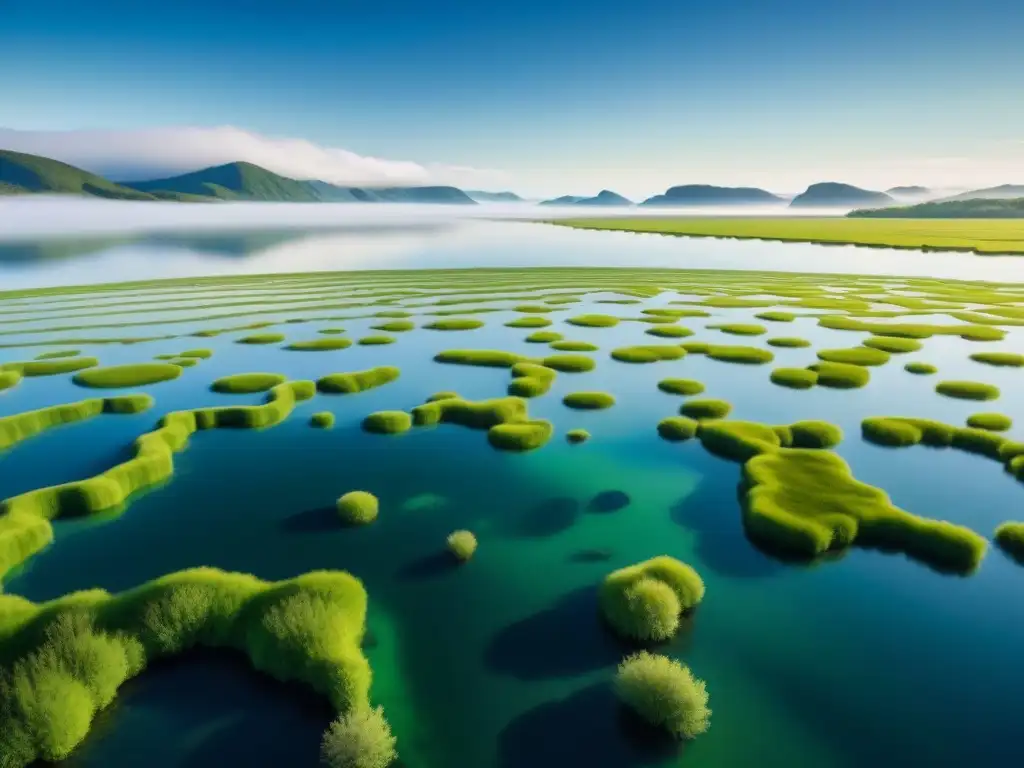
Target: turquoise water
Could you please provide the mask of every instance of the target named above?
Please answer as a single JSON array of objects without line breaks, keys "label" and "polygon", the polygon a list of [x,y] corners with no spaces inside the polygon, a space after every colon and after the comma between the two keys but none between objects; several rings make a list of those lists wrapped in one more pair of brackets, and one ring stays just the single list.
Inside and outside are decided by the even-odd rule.
[{"label": "turquoise water", "polygon": [[[208,382],[225,374],[264,369],[303,378],[385,364],[402,366],[398,382],[354,396],[317,396],[281,425],[265,431],[210,431],[195,436],[168,485],[141,495],[119,518],[57,522],[55,543],[4,584],[5,590],[39,601],[91,586],[118,591],[171,571],[206,564],[275,580],[318,568],[348,569],[366,583],[371,609],[367,654],[375,670],[374,701],[384,706],[407,768],[521,768],[659,766],[808,768],[869,765],[1018,766],[1016,737],[1024,690],[1024,606],[1019,598],[1024,571],[995,549],[971,577],[943,576],[899,555],[860,550],[811,566],[785,565],[757,551],[743,535],[737,499],[738,465],[709,455],[696,443],[661,442],[653,427],[682,401],[656,390],[656,381],[674,375],[704,381],[708,396],[731,400],[735,418],[780,423],[820,417],[842,425],[847,437],[837,449],[860,480],[880,486],[908,511],[965,524],[987,536],[1003,520],[1020,517],[1021,485],[990,460],[949,450],[879,448],[860,440],[860,419],[877,414],[928,416],[956,424],[978,410],[1000,410],[1024,424],[1021,370],[990,368],[966,359],[977,349],[1024,350],[1024,331],[1012,328],[1005,341],[980,346],[954,338],[929,338],[922,352],[892,358],[862,391],[788,390],[768,383],[771,367],[812,363],[815,349],[852,346],[861,334],[822,329],[812,317],[770,326],[772,334],[809,338],[809,349],[778,349],[774,366],[736,366],[696,356],[641,367],[614,362],[606,351],[628,343],[659,343],[634,322],[607,329],[565,327],[560,318],[589,311],[635,316],[640,308],[593,303],[598,294],[554,317],[553,329],[600,346],[593,373],[559,375],[550,394],[530,402],[531,416],[552,419],[558,432],[583,426],[594,438],[577,447],[556,438],[541,450],[517,456],[491,450],[483,433],[447,425],[388,437],[365,435],[358,424],[372,410],[413,407],[434,391],[452,389],[473,400],[504,394],[509,371],[436,364],[430,359],[443,348],[495,348],[535,355],[544,348],[521,341],[531,331],[502,327],[514,312],[480,314],[487,326],[472,332],[399,334],[395,345],[315,354],[233,344],[237,336],[79,347],[112,365],[193,347],[210,347],[215,355],[175,380],[145,388],[158,400],[154,412],[133,416],[107,416],[49,431],[0,456],[0,497],[94,473],[124,459],[129,442],[167,411],[204,405],[261,401],[261,396],[213,395]],[[206,655],[158,666],[128,685],[69,764],[84,768],[314,765],[319,736],[332,715],[303,690],[266,681],[235,660]],[[706,599],[667,649],[707,682],[713,712],[710,731],[680,750],[651,737],[619,712],[609,688],[615,666],[626,651],[598,623],[594,588],[609,570],[665,553],[694,565],[707,583]],[[978,379],[1002,386],[1002,398],[988,405],[945,399],[933,393],[935,377],[914,377],[901,369],[910,358],[935,362],[944,378]],[[0,416],[92,395],[63,377],[38,378],[0,395]],[[358,487],[381,498],[381,518],[364,529],[339,529],[330,506],[338,495]],[[474,560],[456,570],[440,555],[446,535],[457,527],[475,530],[481,545]],[[681,320],[701,339],[762,346],[764,338],[740,339],[702,328],[715,322],[751,320],[756,309]],[[619,402],[607,412],[574,412],[561,405],[563,394],[582,389],[608,390]],[[285,325],[289,339],[315,338],[317,329],[344,326],[352,339],[367,334],[371,320]],[[308,414],[326,408],[338,416],[333,430],[310,429]],[[49,347],[0,350],[0,362],[29,358]],[[657,306],[679,296],[663,294],[643,306]],[[174,334],[211,326],[175,325]]]}]

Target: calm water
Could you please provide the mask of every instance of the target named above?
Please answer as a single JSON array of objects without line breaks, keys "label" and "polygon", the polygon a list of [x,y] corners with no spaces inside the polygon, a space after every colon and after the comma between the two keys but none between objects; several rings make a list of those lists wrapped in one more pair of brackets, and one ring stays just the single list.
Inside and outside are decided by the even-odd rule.
[{"label": "calm water", "polygon": [[[1024,571],[995,550],[971,578],[943,576],[903,557],[859,550],[815,567],[786,566],[759,553],[743,536],[736,496],[738,465],[707,455],[699,445],[663,443],[653,428],[681,402],[654,387],[665,376],[685,376],[706,382],[708,395],[733,401],[735,418],[781,423],[819,417],[841,424],[848,438],[838,448],[858,478],[881,487],[908,511],[969,525],[986,536],[1001,521],[1020,517],[1021,486],[990,460],[951,451],[885,450],[859,440],[860,419],[881,413],[929,416],[957,424],[976,410],[1001,410],[1024,424],[1020,370],[987,368],[966,359],[978,346],[949,337],[927,340],[924,350],[872,371],[872,383],[862,391],[787,390],[768,383],[770,367],[733,366],[695,356],[648,366],[617,364],[605,355],[612,346],[651,340],[637,323],[602,329],[552,327],[602,347],[591,374],[560,374],[550,395],[530,402],[531,414],[553,420],[559,432],[585,426],[594,438],[580,447],[555,439],[541,451],[518,456],[491,451],[482,433],[446,426],[389,437],[367,436],[358,425],[368,411],[415,406],[435,390],[454,389],[472,400],[504,393],[508,371],[434,364],[436,351],[465,346],[537,353],[522,331],[501,326],[513,312],[485,314],[486,328],[468,333],[411,332],[391,346],[309,354],[234,344],[231,336],[197,340],[216,354],[177,380],[148,388],[158,399],[154,413],[98,419],[52,431],[0,456],[0,497],[94,473],[123,458],[126,445],[167,410],[261,398],[211,394],[210,380],[231,372],[268,369],[300,379],[394,362],[403,368],[396,383],[355,396],[319,396],[271,431],[202,433],[177,460],[174,481],[141,497],[117,520],[58,522],[56,542],[4,587],[38,601],[90,586],[118,591],[172,570],[208,564],[277,580],[316,568],[348,569],[365,581],[371,601],[369,656],[375,672],[374,699],[386,709],[408,768],[534,768],[656,766],[810,768],[876,766],[1019,766],[1019,715],[1024,705],[1024,605],[1019,597]],[[240,237],[137,241],[40,259],[23,249],[19,261],[0,266],[3,287],[194,274],[352,268],[558,264],[745,268],[1015,279],[1019,262],[971,257],[575,232],[526,224],[451,221],[445,225],[369,233],[295,233],[257,246]],[[204,656],[156,667],[128,685],[69,764],[83,768],[313,765],[329,712],[304,691],[266,681],[232,660]],[[707,681],[713,712],[711,730],[680,752],[642,746],[616,708],[608,683],[624,650],[598,626],[594,587],[608,571],[659,554],[671,554],[697,567],[708,587],[705,601],[669,649]],[[925,359],[938,365],[944,378],[971,378],[998,384],[1004,395],[991,407],[938,397],[932,380],[903,372],[902,359]],[[0,415],[83,397],[65,376],[34,380],[0,395]],[[817,348],[851,346],[856,335],[821,328],[809,317],[770,330],[811,339],[812,349],[776,349],[776,365],[807,365]],[[365,530],[337,529],[329,505],[353,487],[369,490],[381,498],[381,517]],[[474,560],[456,571],[437,555],[447,533],[462,526],[476,531],[481,546]],[[134,361],[183,348],[181,339],[134,346],[81,347],[106,363]],[[579,414],[561,406],[561,395],[581,388],[610,390],[620,403],[609,411]],[[750,319],[757,310],[720,310],[713,317],[682,320],[703,339],[707,323]],[[326,408],[338,416],[333,431],[309,429],[308,414]],[[991,349],[1024,350],[1024,329],[1016,329]],[[638,308],[582,303],[571,308],[634,315]],[[297,339],[340,324],[311,322],[288,332]],[[0,362],[37,355],[30,349],[0,350]],[[369,320],[344,322],[350,337],[364,336]]]}]

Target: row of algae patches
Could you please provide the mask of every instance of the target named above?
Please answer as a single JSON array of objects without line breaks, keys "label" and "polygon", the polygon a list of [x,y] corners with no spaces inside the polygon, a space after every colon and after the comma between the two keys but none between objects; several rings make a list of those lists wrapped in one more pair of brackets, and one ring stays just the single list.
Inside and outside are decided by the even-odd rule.
[{"label": "row of algae patches", "polygon": [[[215,407],[169,413],[162,418],[156,429],[141,436],[134,442],[132,458],[96,476],[83,480],[36,489],[0,502],[0,576],[23,562],[52,541],[53,533],[50,521],[63,516],[80,516],[119,509],[133,494],[167,480],[174,471],[173,455],[185,448],[191,435],[200,430],[220,428],[260,428],[274,426],[286,418],[298,402],[311,398],[315,393],[315,384],[310,381],[291,381],[273,387],[263,405]],[[81,410],[97,407],[90,404]],[[84,401],[92,403],[108,401]]]},{"label": "row of algae patches", "polygon": [[[282,681],[299,681],[326,698],[340,715],[325,735],[322,750],[332,768],[355,765],[387,765],[394,757],[394,740],[380,710],[369,708],[371,669],[361,650],[368,599],[361,581],[344,572],[317,571],[279,582],[266,582],[249,575],[204,568],[176,572],[115,596],[101,589],[78,592],[39,605],[17,596],[0,595],[0,767],[23,768],[40,760],[55,761],[67,758],[86,737],[97,714],[112,703],[121,684],[141,673],[153,660],[182,654],[199,647],[232,649],[245,655],[255,669]],[[357,763],[330,759],[348,754]]]}]

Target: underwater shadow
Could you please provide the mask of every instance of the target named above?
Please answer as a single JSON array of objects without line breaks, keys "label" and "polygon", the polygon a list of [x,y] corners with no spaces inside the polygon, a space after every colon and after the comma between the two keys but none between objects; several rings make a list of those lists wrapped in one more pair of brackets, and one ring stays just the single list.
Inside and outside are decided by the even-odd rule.
[{"label": "underwater shadow", "polygon": [[617,490],[610,490],[601,492],[594,496],[588,503],[587,508],[588,512],[605,513],[618,511],[628,506],[631,502],[631,498],[627,493]]},{"label": "underwater shadow", "polygon": [[541,538],[558,534],[570,528],[576,521],[579,515],[580,504],[575,499],[568,497],[553,497],[531,507],[511,522],[511,533],[520,537],[533,538]]},{"label": "underwater shadow", "polygon": [[663,731],[643,722],[618,702],[609,683],[601,683],[584,689],[564,699],[543,704],[521,715],[502,730],[498,742],[500,768],[563,768],[567,766],[586,766],[590,768],[623,768],[661,763],[684,750],[685,746]]},{"label": "underwater shadow", "polygon": [[489,669],[524,680],[574,676],[613,665],[634,648],[621,642],[608,631],[600,620],[596,590],[592,587],[584,587],[570,593],[552,606],[504,628],[491,639],[484,653],[485,663]]},{"label": "underwater shadow", "polygon": [[442,551],[425,556],[403,566],[397,574],[400,579],[413,581],[437,577],[451,572],[459,567],[459,563],[446,551]]},{"label": "underwater shadow", "polygon": [[340,530],[343,526],[334,507],[320,507],[296,513],[284,519],[281,524],[284,530],[293,533],[319,533]]},{"label": "underwater shadow", "polygon": [[614,551],[610,548],[587,548],[571,553],[567,559],[574,563],[589,564],[610,561],[614,555]]}]

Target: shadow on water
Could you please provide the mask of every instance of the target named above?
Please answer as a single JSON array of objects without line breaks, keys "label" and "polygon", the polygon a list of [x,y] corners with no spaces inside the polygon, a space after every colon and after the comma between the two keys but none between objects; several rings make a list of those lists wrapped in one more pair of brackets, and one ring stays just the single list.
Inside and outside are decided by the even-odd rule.
[{"label": "shadow on water", "polygon": [[587,506],[588,512],[605,513],[618,511],[628,506],[631,502],[630,496],[625,492],[617,490],[610,490],[599,493],[592,498]]},{"label": "shadow on water", "polygon": [[400,580],[415,581],[433,578],[454,572],[460,565],[447,551],[441,551],[419,558],[401,568],[398,573]]},{"label": "shadow on water", "polygon": [[517,536],[529,538],[540,538],[555,535],[569,529],[578,519],[580,506],[579,502],[569,497],[553,497],[530,507],[525,513],[511,521],[511,533]]},{"label": "shadow on water", "polygon": [[[546,703],[526,712],[504,728],[499,737],[499,767],[506,768],[585,766],[589,768],[619,768],[658,764],[686,748],[666,733],[643,722],[621,706],[609,684],[601,683],[584,689],[562,700]],[[596,724],[615,724],[611,728]]]},{"label": "shadow on water", "polygon": [[319,533],[338,530],[342,527],[335,508],[331,507],[319,507],[296,513],[286,518],[282,523],[283,530],[293,533]]},{"label": "shadow on water", "polygon": [[611,561],[615,551],[610,548],[589,548],[576,551],[569,556],[568,560],[571,562],[585,564]]}]

